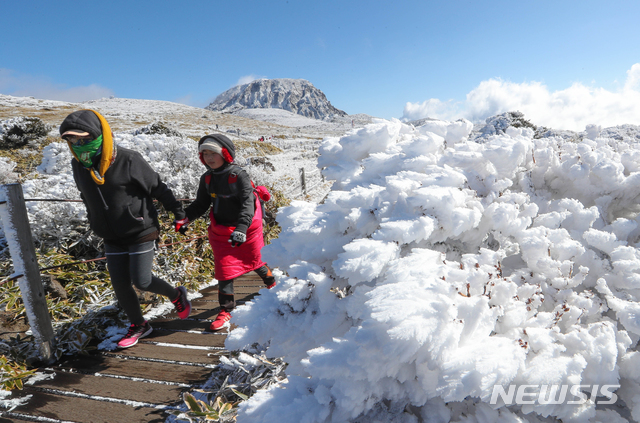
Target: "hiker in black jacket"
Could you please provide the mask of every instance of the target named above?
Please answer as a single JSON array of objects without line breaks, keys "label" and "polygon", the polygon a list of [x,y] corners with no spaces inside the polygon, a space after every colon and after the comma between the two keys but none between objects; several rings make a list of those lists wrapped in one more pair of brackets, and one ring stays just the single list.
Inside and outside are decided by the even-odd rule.
[{"label": "hiker in black jacket", "polygon": [[156,241],[159,237],[160,226],[153,199],[159,200],[165,208],[173,213],[176,220],[184,219],[185,215],[180,202],[176,200],[172,192],[138,152],[120,147],[116,148],[111,129],[103,116],[93,110],[79,110],[67,116],[60,126],[61,137],[66,140],[73,154],[72,167],[74,179],[86,207],[91,229],[104,240],[108,268],[113,288],[119,303],[127,315],[131,323],[128,333],[117,343],[120,348],[131,347],[152,331],[150,324],[144,319],[133,284],[139,289],[168,297],[173,303],[181,319],[187,318],[192,310],[185,287],[181,286],[176,288],[151,273]]}]

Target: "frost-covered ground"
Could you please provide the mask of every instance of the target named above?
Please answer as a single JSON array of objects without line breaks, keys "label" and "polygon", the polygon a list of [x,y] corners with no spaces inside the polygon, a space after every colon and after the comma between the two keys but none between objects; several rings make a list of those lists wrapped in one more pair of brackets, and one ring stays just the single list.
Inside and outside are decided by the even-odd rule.
[{"label": "frost-covered ground", "polygon": [[[396,121],[377,121],[363,128],[344,126],[345,136],[326,134],[324,141],[296,135],[300,126],[292,126],[280,142],[285,152],[267,158],[279,170],[268,172],[262,164],[251,164],[253,177],[294,182],[301,164],[323,168],[324,177],[334,185],[309,201],[297,201],[277,214],[283,233],[262,254],[278,275],[278,286],[236,310],[232,322],[239,326],[228,338],[227,347],[236,350],[257,343],[267,347],[267,355],[283,357],[288,364],[286,382],[257,394],[241,406],[238,422],[553,422],[640,421],[640,356],[636,350],[640,334],[640,283],[639,224],[640,170],[639,127],[629,125],[602,129],[592,125],[581,133],[551,130],[535,133],[505,115],[489,119],[487,125],[429,120],[416,127]],[[193,192],[202,167],[194,157],[195,141],[178,137],[154,136],[122,131],[116,134],[116,143],[140,150],[178,194]],[[39,181],[24,183],[25,196],[78,196],[68,169],[69,154],[67,146],[56,142],[46,148]],[[41,203],[29,206],[30,221],[58,228],[74,215],[83,218],[83,207],[70,202],[59,205]],[[504,395],[495,395],[495,385],[504,389]]]},{"label": "frost-covered ground", "polygon": [[[624,421],[631,417],[640,421],[640,354],[635,350],[640,336],[640,273],[638,198],[640,191],[640,152],[628,126],[619,131],[592,127],[568,140],[560,136],[534,139],[532,129],[495,126],[472,134],[472,123],[431,121],[416,129],[397,121],[377,123],[323,143],[318,161],[328,179],[336,180],[324,203],[296,202],[278,213],[283,232],[263,253],[269,264],[279,267],[279,286],[236,310],[233,322],[239,326],[226,341],[229,349],[239,349],[255,343],[269,346],[268,356],[282,356],[289,363],[287,383],[255,395],[241,406],[238,422],[363,422]],[[509,397],[493,395],[495,385],[525,395],[511,397],[516,404],[503,404]]]}]

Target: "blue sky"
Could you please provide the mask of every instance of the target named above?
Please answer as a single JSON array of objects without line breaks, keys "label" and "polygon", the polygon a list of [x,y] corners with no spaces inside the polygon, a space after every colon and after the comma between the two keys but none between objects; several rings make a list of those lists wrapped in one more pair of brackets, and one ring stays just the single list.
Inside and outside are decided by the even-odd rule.
[{"label": "blue sky", "polygon": [[[517,108],[540,124],[570,122],[579,126],[586,122],[575,117],[591,113],[595,123],[607,124],[621,113],[597,110],[603,99],[618,98],[606,107],[624,109],[625,124],[640,114],[627,109],[640,101],[637,84],[632,84],[640,70],[640,32],[636,27],[640,9],[639,1],[456,1],[315,0],[225,1],[20,1],[1,0],[0,93],[70,101],[81,101],[105,96],[174,101],[203,108],[219,94],[237,84],[256,78],[303,78],[324,92],[333,105],[351,114],[364,113],[383,118],[416,118],[425,115],[449,119],[461,117],[477,120],[501,110]],[[565,109],[591,105],[558,122],[559,111],[544,113],[560,101]],[[632,96],[619,97],[626,86]]]}]

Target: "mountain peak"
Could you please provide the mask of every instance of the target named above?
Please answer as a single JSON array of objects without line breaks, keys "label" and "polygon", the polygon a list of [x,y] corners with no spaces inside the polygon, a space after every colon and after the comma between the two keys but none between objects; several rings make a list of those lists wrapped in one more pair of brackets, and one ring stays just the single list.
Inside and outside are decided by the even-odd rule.
[{"label": "mountain peak", "polygon": [[213,111],[232,112],[250,108],[273,108],[282,109],[308,117],[318,119],[322,119],[333,116],[347,116],[345,112],[332,106],[322,91],[313,86],[309,81],[301,79],[280,78],[282,79],[259,79],[246,84],[235,86],[221,94],[205,108]]}]

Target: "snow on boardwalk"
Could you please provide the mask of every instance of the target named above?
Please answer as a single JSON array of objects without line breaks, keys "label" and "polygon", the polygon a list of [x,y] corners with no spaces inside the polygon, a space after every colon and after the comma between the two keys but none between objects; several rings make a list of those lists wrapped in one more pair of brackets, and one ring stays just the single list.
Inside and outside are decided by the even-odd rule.
[{"label": "snow on boardwalk", "polygon": [[[219,361],[219,357],[228,353],[224,348],[226,333],[213,333],[206,330],[219,311],[216,285],[200,291],[203,296],[192,301],[192,311],[189,319],[181,320],[173,313],[151,320],[153,332],[133,347],[123,350],[99,351],[89,356],[77,356],[42,370],[51,375],[15,393],[21,397],[31,396],[26,402],[11,411],[0,411],[0,422],[16,421],[71,422],[85,423],[112,422],[164,422],[168,415],[166,411],[178,409],[182,403],[182,393],[196,387],[201,387],[210,377]],[[265,284],[252,272],[236,280],[235,287],[237,302],[241,304],[253,298]]]}]

